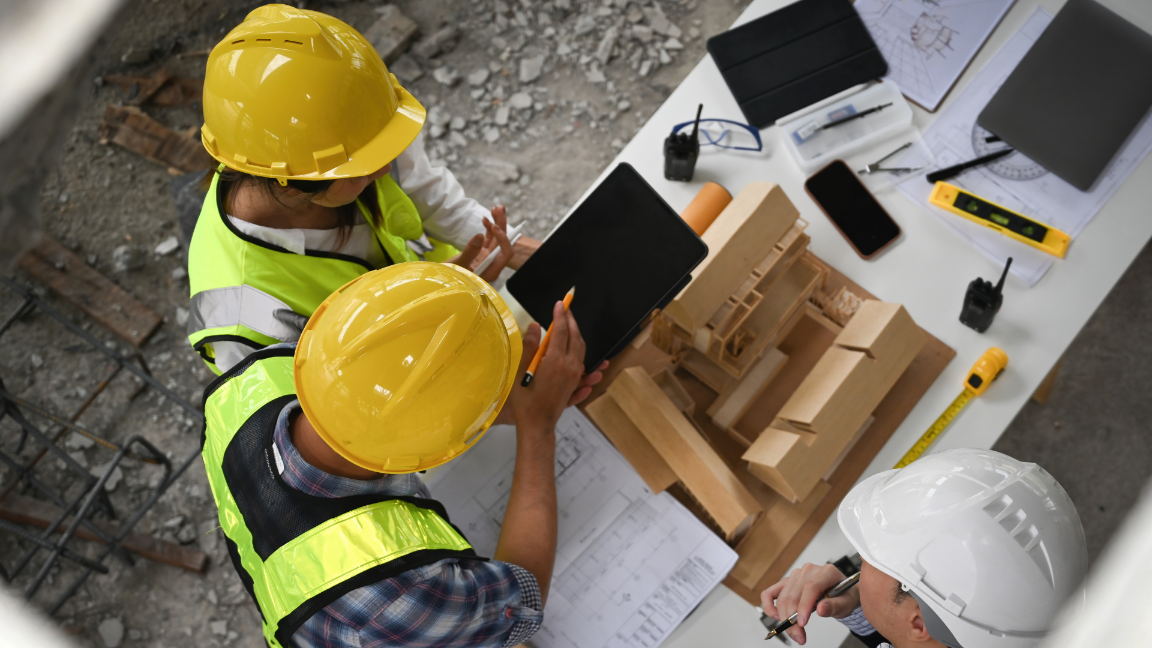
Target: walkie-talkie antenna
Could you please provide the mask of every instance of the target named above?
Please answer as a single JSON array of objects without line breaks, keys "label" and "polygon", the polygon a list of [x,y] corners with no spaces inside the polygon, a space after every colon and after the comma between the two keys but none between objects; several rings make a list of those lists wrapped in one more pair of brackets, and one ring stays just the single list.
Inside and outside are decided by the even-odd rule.
[{"label": "walkie-talkie antenna", "polygon": [[1007,275],[1013,259],[1009,257],[1006,265],[1001,277],[998,282],[995,288],[995,293],[1000,294],[1004,285],[1005,281]]},{"label": "walkie-talkie antenna", "polygon": [[698,111],[696,116],[690,141],[696,141],[698,136],[698,129],[701,117],[702,109],[703,106],[701,102],[698,107]]}]

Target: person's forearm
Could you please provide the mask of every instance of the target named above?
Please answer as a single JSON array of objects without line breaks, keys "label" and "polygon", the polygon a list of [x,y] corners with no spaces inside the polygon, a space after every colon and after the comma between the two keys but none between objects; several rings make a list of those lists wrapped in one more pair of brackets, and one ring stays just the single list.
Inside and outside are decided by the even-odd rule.
[{"label": "person's forearm", "polygon": [[541,242],[526,236],[521,236],[513,245],[513,257],[508,262],[506,266],[514,270],[518,270],[540,246]]},{"label": "person's forearm", "polygon": [[555,558],[557,539],[557,505],[555,483],[555,429],[544,430],[517,430],[517,448],[512,487],[494,558],[522,567],[534,575],[540,587],[542,600],[546,601]]}]

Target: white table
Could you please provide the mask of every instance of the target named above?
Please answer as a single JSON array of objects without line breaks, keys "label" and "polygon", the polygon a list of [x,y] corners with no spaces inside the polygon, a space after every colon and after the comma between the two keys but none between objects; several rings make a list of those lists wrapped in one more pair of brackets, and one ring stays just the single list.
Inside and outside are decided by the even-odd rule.
[{"label": "white table", "polygon": [[[904,231],[901,240],[873,261],[860,260],[802,188],[806,177],[778,143],[779,128],[763,130],[765,152],[756,155],[702,152],[691,184],[664,180],[662,142],[673,125],[693,118],[697,103],[705,103],[704,117],[744,119],[710,56],[705,57],[605,171],[622,162],[631,163],[674,209],[681,210],[707,180],[717,181],[735,195],[748,182],[765,180],[780,184],[808,222],[812,251],[881,299],[904,304],[920,325],[956,350],[958,354],[865,471],[865,477],[890,468],[958,394],[967,370],[989,346],[1001,346],[1010,356],[1010,366],[995,385],[959,417],[933,448],[992,447],[1152,235],[1152,159],[1146,159],[1073,243],[1066,259],[1059,262],[1031,290],[1010,276],[1005,291],[1005,305],[988,332],[981,335],[959,323],[958,316],[967,283],[976,277],[995,278],[1001,270],[880,178],[864,179]],[[763,646],[764,631],[752,606],[722,585],[662,645],[668,648]],[[1056,14],[1065,0],[1018,0],[945,100],[942,110],[1039,5]],[[852,551],[833,518],[828,520],[796,562],[822,563]],[[1148,31],[1152,31],[1152,5],[1145,0],[1102,0],[1103,4]],[[836,621],[816,618],[810,625],[808,646],[838,647],[848,632]],[[846,160],[859,169],[906,140],[897,136]],[[791,3],[787,0],[755,0],[737,21],[738,25]],[[936,116],[914,106],[914,125],[923,132]]]}]

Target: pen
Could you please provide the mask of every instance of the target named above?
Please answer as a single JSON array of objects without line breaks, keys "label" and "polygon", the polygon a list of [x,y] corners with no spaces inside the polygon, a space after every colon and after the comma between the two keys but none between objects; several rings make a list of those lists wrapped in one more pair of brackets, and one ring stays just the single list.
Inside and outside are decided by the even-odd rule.
[{"label": "pen", "polygon": [[[531,383],[549,343],[551,331],[555,321],[549,326],[522,380],[521,385],[526,387]],[[574,295],[574,285],[566,294],[563,300],[564,313],[568,311]]]},{"label": "pen", "polygon": [[878,112],[885,108],[893,105],[890,101],[889,103],[874,107],[841,119],[835,120],[823,125],[820,130],[823,130],[840,125],[847,122],[866,116],[873,113]]},{"label": "pen", "polygon": [[928,182],[933,184],[938,181],[947,180],[973,167],[983,165],[1013,153],[1016,150],[1012,148],[1007,148],[984,156],[930,173],[925,176]]},{"label": "pen", "polygon": [[[837,597],[858,583],[860,576],[860,572],[858,572],[848,577],[835,586],[826,591],[823,595],[823,599],[828,599]],[[795,612],[772,629],[764,639],[767,640],[781,633],[795,625],[797,621],[799,612]]]}]

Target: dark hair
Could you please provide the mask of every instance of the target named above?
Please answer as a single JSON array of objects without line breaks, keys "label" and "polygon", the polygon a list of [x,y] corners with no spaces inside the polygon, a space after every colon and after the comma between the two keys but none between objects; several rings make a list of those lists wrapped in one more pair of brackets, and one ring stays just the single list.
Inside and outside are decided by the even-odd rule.
[{"label": "dark hair", "polygon": [[[262,188],[268,196],[285,205],[279,190],[281,186],[277,179],[251,175],[228,167],[213,171],[219,178],[217,189],[217,199],[222,211],[226,211],[232,191],[243,184],[251,184]],[[337,251],[345,244],[357,220],[358,208],[354,202],[335,208],[337,216]],[[334,180],[302,180],[288,179],[287,187],[300,191],[308,201],[320,196],[330,188]],[[357,198],[368,208],[371,225],[378,225],[382,219],[381,210],[373,183],[369,183]],[[206,191],[209,187],[213,177],[211,173],[205,175],[202,186]]]},{"label": "dark hair", "polygon": [[902,605],[906,599],[910,598],[910,594],[904,590],[902,584],[898,581],[896,581],[893,593],[893,604],[898,607]]}]

